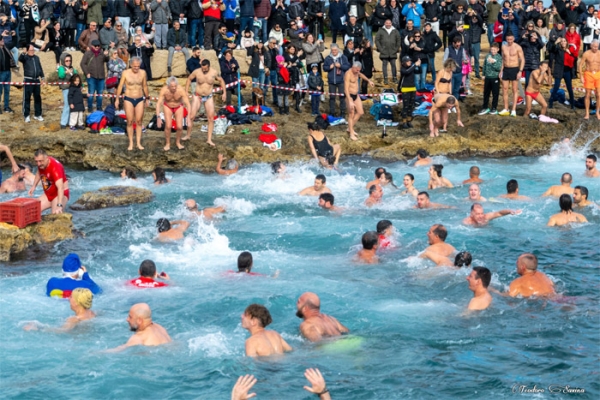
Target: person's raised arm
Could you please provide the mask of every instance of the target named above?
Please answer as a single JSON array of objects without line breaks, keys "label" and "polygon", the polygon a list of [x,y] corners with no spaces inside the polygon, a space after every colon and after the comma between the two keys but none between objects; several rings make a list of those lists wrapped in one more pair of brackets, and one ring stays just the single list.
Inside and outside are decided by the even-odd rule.
[{"label": "person's raised arm", "polygon": [[5,152],[11,163],[12,168],[12,172],[15,173],[19,171],[19,168],[17,164],[9,147],[5,145],[0,144],[0,153],[1,151]]},{"label": "person's raised arm", "polygon": [[321,400],[331,400],[331,397],[327,388],[326,383],[322,375],[318,369],[309,368],[305,371],[304,375],[311,385],[311,387],[305,386],[304,385],[304,389],[311,393],[318,395]]},{"label": "person's raised arm", "polygon": [[226,175],[226,171],[222,169],[222,163],[224,158],[222,154],[219,153],[218,156],[218,162],[216,168],[216,172],[221,175]]},{"label": "person's raised arm", "polygon": [[233,388],[231,396],[231,400],[244,400],[252,398],[256,396],[256,393],[248,393],[257,381],[257,379],[252,375],[247,375],[243,376],[240,376],[237,381]]},{"label": "person's raised arm", "polygon": [[508,215],[516,215],[521,214],[522,210],[515,210],[505,209],[496,212],[488,213],[486,214],[486,218],[488,221],[494,219]]}]

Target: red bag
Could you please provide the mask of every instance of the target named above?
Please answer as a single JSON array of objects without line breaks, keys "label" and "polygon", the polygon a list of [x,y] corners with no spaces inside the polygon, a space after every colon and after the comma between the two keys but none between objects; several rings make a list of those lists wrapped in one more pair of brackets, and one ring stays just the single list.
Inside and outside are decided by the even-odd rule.
[{"label": "red bag", "polygon": [[277,132],[278,129],[277,124],[273,123],[264,123],[262,126],[261,130],[264,132]]},{"label": "red bag", "polygon": [[119,83],[119,81],[117,77],[115,76],[113,77],[107,78],[105,82],[105,85],[107,89],[112,89],[117,87]]}]

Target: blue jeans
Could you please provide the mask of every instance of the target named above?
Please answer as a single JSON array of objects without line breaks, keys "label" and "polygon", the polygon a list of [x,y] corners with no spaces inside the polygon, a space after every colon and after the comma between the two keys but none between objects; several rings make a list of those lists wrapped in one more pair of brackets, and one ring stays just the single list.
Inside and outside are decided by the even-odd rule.
[{"label": "blue jeans", "polygon": [[530,70],[526,70],[524,71],[525,75],[525,80],[526,80],[525,84],[525,88],[529,87],[528,86],[529,81],[531,74],[534,71]]},{"label": "blue jeans", "polygon": [[[277,73],[274,71],[270,71],[269,80],[271,85],[277,85],[278,81],[277,77]],[[277,103],[277,92],[276,88],[272,88],[273,102],[273,103]],[[266,90],[265,92],[265,102],[266,100]]]},{"label": "blue jeans", "polygon": [[488,41],[490,45],[493,43],[494,43],[493,31],[494,27],[494,23],[490,23],[486,25],[488,29],[487,32]]},{"label": "blue jeans", "polygon": [[421,72],[419,73],[415,73],[415,83],[416,89],[420,91],[425,90],[425,88],[427,72],[428,65],[426,64],[421,64],[420,69],[421,67]]},{"label": "blue jeans", "polygon": [[366,18],[365,21],[363,23],[363,29],[364,37],[367,39],[373,44],[373,42],[372,27],[367,23]]},{"label": "blue jeans", "polygon": [[[261,90],[265,90],[263,86],[265,82],[265,73],[264,69],[260,69],[262,70],[259,70],[259,77],[255,78],[255,77],[252,78],[253,86],[253,87],[258,86]],[[258,85],[253,84],[255,83],[258,83]]]},{"label": "blue jeans", "polygon": [[435,83],[436,79],[435,57],[435,55],[433,56],[428,56],[428,65],[431,69],[432,82]]},{"label": "blue jeans", "polygon": [[311,94],[311,113],[315,115],[319,114],[320,113],[319,109],[320,105],[320,95],[317,95]]},{"label": "blue jeans", "polygon": [[258,19],[262,24],[260,29],[261,33],[261,34],[260,38],[258,35],[259,32],[259,28],[255,27],[253,27],[254,32],[254,36],[257,40],[258,38],[262,39],[263,43],[266,43],[267,39],[267,19],[263,18],[258,18]]},{"label": "blue jeans", "polygon": [[476,77],[480,77],[480,61],[479,61],[481,45],[480,43],[472,43],[471,46],[471,56],[474,57],[474,69],[475,75]]},{"label": "blue jeans", "polygon": [[[4,94],[4,107],[5,109],[9,107],[10,93],[10,85],[5,84],[7,85],[0,85],[0,98],[2,95],[3,92]],[[11,71],[9,70],[7,71],[0,71],[0,82],[10,82],[11,80]]]},{"label": "blue jeans", "polygon": [[70,110],[70,106],[68,102],[68,94],[69,90],[67,88],[66,90],[62,90],[64,104],[61,116],[60,123],[61,126],[68,126],[69,124]]},{"label": "blue jeans", "polygon": [[463,77],[462,72],[453,72],[452,79],[452,95],[458,100],[460,99],[459,95],[461,84],[462,86],[462,79]]},{"label": "blue jeans", "polygon": [[243,36],[243,32],[247,29],[251,30],[249,31],[254,31],[253,23],[254,21],[253,17],[241,17],[240,20],[240,24],[239,33],[236,38],[236,44],[240,45],[241,37]]},{"label": "blue jeans", "polygon": [[77,29],[76,34],[75,43],[77,46],[78,41],[82,32],[86,29],[86,24],[82,22],[82,23],[77,22]]},{"label": "blue jeans", "polygon": [[[102,94],[104,90],[105,83],[105,79],[87,78],[88,86],[88,94]],[[102,97],[97,96],[96,99],[96,104],[97,110],[102,110]],[[94,97],[90,96],[88,99],[88,110],[90,113],[93,106]]]},{"label": "blue jeans", "polygon": [[189,25],[188,38],[188,44],[192,47],[197,45],[203,47],[204,43],[204,24],[202,19],[193,19],[188,21]]}]

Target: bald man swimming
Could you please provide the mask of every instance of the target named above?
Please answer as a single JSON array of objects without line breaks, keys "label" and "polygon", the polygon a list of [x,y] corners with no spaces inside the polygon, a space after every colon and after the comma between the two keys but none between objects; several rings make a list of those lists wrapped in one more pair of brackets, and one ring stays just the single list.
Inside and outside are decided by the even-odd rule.
[{"label": "bald man swimming", "polygon": [[209,207],[199,210],[196,201],[192,199],[187,199],[184,204],[187,210],[205,218],[206,219],[212,219],[215,214],[224,213],[226,209],[224,206],[214,207]]},{"label": "bald man swimming", "polygon": [[538,259],[533,253],[523,253],[518,258],[516,264],[516,269],[520,277],[515,279],[510,285],[509,291],[505,293],[501,293],[496,290],[491,290],[497,293],[506,296],[516,297],[517,296],[527,297],[536,296],[550,296],[555,294],[554,283],[543,273],[537,270],[538,266]]},{"label": "bald man swimming", "polygon": [[125,344],[113,349],[108,352],[116,352],[124,350],[128,347],[141,345],[146,346],[156,346],[168,343],[172,341],[166,330],[160,325],[152,321],[152,313],[148,304],[144,303],[139,303],[134,305],[130,308],[127,320],[131,331],[136,332]]},{"label": "bald man swimming", "polygon": [[463,220],[463,224],[467,225],[480,226],[484,226],[490,221],[494,219],[502,217],[508,215],[517,215],[521,214],[522,210],[516,210],[506,209],[495,212],[485,213],[482,205],[478,203],[474,203],[471,207],[471,212],[468,217]]},{"label": "bald man swimming", "polygon": [[574,190],[571,186],[572,182],[572,175],[569,173],[564,173],[561,177],[561,185],[554,185],[549,188],[546,192],[542,194],[542,197],[552,196],[557,198],[564,194],[572,195]]},{"label": "bald man swimming", "polygon": [[312,342],[316,342],[328,337],[336,337],[349,332],[349,329],[344,326],[336,319],[320,312],[320,299],[315,293],[309,292],[304,292],[299,298],[297,302],[297,311],[296,315],[300,318],[304,319],[300,326],[300,330],[302,335]]}]

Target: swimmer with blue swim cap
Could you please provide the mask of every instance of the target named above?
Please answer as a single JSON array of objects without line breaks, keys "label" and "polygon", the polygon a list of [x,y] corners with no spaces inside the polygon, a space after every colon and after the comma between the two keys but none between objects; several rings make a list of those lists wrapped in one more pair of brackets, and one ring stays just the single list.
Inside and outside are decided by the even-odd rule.
[{"label": "swimmer with blue swim cap", "polygon": [[350,331],[336,319],[320,312],[320,299],[315,293],[309,292],[304,292],[299,298],[297,302],[297,309],[296,316],[304,320],[300,326],[301,334],[311,342],[317,342],[329,337],[337,337]]}]

